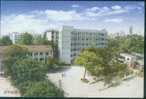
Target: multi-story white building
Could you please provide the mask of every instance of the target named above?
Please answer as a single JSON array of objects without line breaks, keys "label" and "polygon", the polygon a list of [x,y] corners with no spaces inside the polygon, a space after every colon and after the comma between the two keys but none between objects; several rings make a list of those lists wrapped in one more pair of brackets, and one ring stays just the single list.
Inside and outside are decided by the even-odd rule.
[{"label": "multi-story white building", "polygon": [[17,32],[13,32],[9,34],[9,36],[13,44],[16,44],[18,40],[19,41],[23,36],[23,34]]},{"label": "multi-story white building", "polygon": [[63,26],[62,30],[59,34],[59,54],[60,54],[59,56],[61,60],[68,64],[71,64],[77,55],[79,55],[81,49],[91,47],[93,45],[97,47],[97,48],[104,47],[106,46],[107,40],[107,31],[105,30],[97,31],[99,30],[93,30],[77,29],[73,28],[75,27],[69,26]]}]

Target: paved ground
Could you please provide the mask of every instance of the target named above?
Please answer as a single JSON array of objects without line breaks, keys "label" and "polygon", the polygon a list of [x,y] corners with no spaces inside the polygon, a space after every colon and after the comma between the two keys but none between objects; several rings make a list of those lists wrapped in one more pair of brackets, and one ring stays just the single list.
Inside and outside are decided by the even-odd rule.
[{"label": "paved ground", "polygon": [[[143,95],[144,86],[144,82],[143,78],[135,77],[129,80],[125,81],[124,81],[119,85],[115,87],[113,87],[106,89],[102,90],[100,90],[104,88],[103,86],[103,82],[94,83],[94,84],[85,83],[80,80],[83,75],[84,71],[85,70],[81,67],[74,66],[69,69],[65,71],[54,73],[50,73],[48,74],[48,78],[59,87],[63,88],[66,94],[64,95],[67,97],[143,97],[144,93]],[[93,81],[91,76],[88,76],[86,77],[92,81]],[[64,74],[63,78],[62,75],[62,74]]]},{"label": "paved ground", "polygon": [[3,77],[0,77],[0,97],[16,97],[20,96],[18,90],[11,85],[10,81]]}]

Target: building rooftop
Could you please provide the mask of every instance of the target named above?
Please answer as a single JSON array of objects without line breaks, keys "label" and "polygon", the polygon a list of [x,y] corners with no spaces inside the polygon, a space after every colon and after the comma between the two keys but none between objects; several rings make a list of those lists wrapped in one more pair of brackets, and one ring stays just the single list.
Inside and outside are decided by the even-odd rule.
[{"label": "building rooftop", "polygon": [[102,32],[100,33],[106,33],[108,32],[104,29],[100,30],[92,29],[83,29],[75,28],[72,26],[63,26],[63,30],[65,28],[72,29],[72,31],[79,32],[86,32],[95,33],[100,32],[98,33]]},{"label": "building rooftop", "polygon": [[120,53],[121,57],[122,56],[134,57],[135,56],[127,53]]},{"label": "building rooftop", "polygon": [[141,58],[144,58],[144,54],[136,53],[134,52],[131,54]]},{"label": "building rooftop", "polygon": [[[51,46],[47,45],[23,45],[23,47],[29,48],[27,49],[31,52],[49,52],[47,51],[52,50]],[[0,53],[1,55],[8,46],[0,46]]]},{"label": "building rooftop", "polygon": [[49,52],[47,51],[52,50],[51,46],[47,45],[28,45],[30,46],[26,46],[24,47],[29,48],[27,49],[31,52]]},{"label": "building rooftop", "polygon": [[137,60],[137,61],[139,64],[144,66],[144,59],[140,59],[142,60]]}]

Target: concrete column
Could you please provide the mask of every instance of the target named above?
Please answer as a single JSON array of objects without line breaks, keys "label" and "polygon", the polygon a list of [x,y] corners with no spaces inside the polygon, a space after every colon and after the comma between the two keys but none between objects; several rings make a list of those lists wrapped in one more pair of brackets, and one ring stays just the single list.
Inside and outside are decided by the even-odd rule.
[{"label": "concrete column", "polygon": [[37,57],[39,62],[40,56],[40,52],[37,52],[38,56]]},{"label": "concrete column", "polygon": [[46,53],[45,52],[43,54],[44,60],[45,62],[46,57]]},{"label": "concrete column", "polygon": [[2,71],[2,67],[1,58],[0,56],[0,73]]},{"label": "concrete column", "polygon": [[34,52],[32,52],[32,59],[35,59],[34,54]]}]

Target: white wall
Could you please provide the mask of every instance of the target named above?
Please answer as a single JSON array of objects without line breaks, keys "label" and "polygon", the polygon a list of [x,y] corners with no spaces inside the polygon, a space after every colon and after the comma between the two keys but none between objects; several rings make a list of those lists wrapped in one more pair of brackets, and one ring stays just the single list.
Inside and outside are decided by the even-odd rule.
[{"label": "white wall", "polygon": [[60,55],[59,55],[61,60],[66,63],[70,64],[71,62],[71,55],[70,57],[71,53],[71,49],[70,51],[71,47],[71,33],[73,29],[73,27],[65,26],[64,26],[61,33],[59,35],[59,51]]}]

